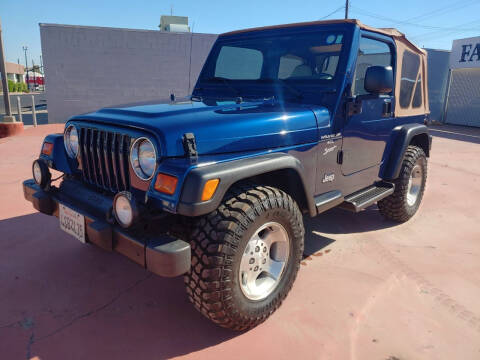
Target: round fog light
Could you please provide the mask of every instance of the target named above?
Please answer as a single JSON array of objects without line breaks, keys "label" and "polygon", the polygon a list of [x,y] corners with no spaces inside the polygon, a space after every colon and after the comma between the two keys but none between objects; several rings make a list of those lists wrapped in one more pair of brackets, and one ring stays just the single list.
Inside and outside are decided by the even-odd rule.
[{"label": "round fog light", "polygon": [[113,209],[114,215],[116,219],[120,226],[126,228],[130,227],[133,223],[136,217],[137,213],[137,209],[131,193],[127,192],[121,192],[116,195],[114,199]]},{"label": "round fog light", "polygon": [[32,170],[33,176],[35,183],[41,187],[43,189],[45,189],[49,184],[50,183],[51,175],[46,164],[42,161],[38,160],[35,160],[32,165]]}]

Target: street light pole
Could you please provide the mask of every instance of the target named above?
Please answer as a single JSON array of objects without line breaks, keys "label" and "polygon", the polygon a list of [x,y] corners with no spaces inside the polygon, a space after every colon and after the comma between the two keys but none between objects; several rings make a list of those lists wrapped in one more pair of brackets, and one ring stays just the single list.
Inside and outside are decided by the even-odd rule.
[{"label": "street light pole", "polygon": [[25,67],[27,74],[26,73],[26,78],[27,88],[29,88],[29,73],[28,69],[27,54],[28,47],[26,46],[22,46],[22,50],[24,51],[25,57]]},{"label": "street light pole", "polygon": [[3,93],[5,108],[5,114],[7,114],[3,116],[3,122],[15,122],[15,118],[12,114],[11,111],[9,93],[6,68],[4,53],[3,40],[2,36],[1,21],[0,24],[0,68],[2,85],[3,89]]},{"label": "street light pole", "polygon": [[345,9],[345,19],[348,19],[349,5],[349,0],[346,0]]}]

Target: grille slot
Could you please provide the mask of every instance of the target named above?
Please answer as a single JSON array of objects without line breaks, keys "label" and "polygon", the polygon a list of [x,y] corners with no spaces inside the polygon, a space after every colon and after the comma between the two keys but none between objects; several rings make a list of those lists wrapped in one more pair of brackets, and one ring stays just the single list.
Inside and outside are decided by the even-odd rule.
[{"label": "grille slot", "polygon": [[79,131],[80,153],[79,161],[82,172],[82,177],[84,181],[98,187],[115,193],[121,191],[128,190],[130,186],[129,179],[129,168],[128,163],[131,139],[128,135],[115,132],[105,131],[96,128],[88,127],[81,127]]}]

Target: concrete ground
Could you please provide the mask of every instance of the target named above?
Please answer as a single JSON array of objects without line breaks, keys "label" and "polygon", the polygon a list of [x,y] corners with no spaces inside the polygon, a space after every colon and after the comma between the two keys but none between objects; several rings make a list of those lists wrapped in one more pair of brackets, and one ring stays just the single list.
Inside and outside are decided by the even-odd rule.
[{"label": "concrete ground", "polygon": [[80,243],[60,230],[57,219],[37,213],[23,198],[21,181],[31,176],[31,162],[38,154],[43,136],[48,133],[62,130],[62,125],[47,125],[28,129],[20,136],[0,140],[0,325],[0,359],[160,359],[173,357],[238,359],[269,358],[288,359],[480,359],[480,130],[443,126],[432,129],[434,140],[425,197],[419,212],[411,221],[402,225],[383,220],[374,206],[358,214],[334,209],[314,219],[306,219],[306,253],[295,285],[283,305],[267,322],[248,332],[236,333],[216,327],[197,313],[187,301],[181,279],[166,279],[153,276],[127,259]]}]

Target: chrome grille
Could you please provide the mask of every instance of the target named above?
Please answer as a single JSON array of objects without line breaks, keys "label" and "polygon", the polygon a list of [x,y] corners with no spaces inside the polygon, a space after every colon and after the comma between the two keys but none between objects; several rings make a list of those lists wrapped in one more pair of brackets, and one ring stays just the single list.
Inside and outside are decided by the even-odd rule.
[{"label": "chrome grille", "polygon": [[105,131],[96,128],[88,127],[81,127],[79,130],[80,155],[79,159],[83,180],[86,182],[112,192],[117,192],[129,189],[130,185],[129,180],[129,168],[128,163],[131,138],[127,135],[115,132]]}]

